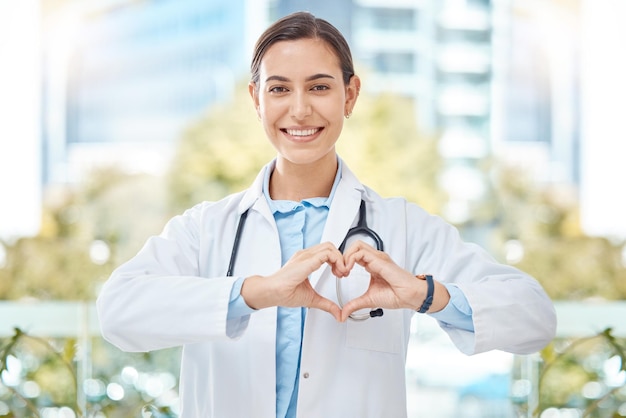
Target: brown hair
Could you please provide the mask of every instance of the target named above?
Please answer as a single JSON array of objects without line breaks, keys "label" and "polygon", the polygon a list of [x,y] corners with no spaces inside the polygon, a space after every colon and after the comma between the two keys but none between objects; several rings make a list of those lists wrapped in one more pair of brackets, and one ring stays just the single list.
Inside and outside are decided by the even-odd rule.
[{"label": "brown hair", "polygon": [[304,39],[321,39],[333,50],[339,60],[343,75],[343,82],[347,85],[354,74],[354,70],[351,52],[348,44],[341,32],[326,20],[319,18],[308,12],[296,12],[280,19],[270,26],[259,38],[255,46],[251,66],[251,81],[258,86],[261,61],[267,50],[274,44],[280,41],[290,41]]}]

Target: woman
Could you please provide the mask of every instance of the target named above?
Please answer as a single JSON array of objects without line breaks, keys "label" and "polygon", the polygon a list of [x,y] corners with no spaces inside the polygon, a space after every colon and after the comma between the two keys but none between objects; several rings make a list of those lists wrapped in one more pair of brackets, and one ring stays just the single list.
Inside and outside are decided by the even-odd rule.
[{"label": "woman", "polygon": [[[98,298],[98,309],[104,338],[126,351],[147,351],[182,345],[181,389],[182,417],[406,417],[405,362],[411,317],[416,311],[434,316],[461,351],[470,354],[495,349],[524,354],[540,350],[555,334],[555,313],[549,299],[537,281],[510,266],[498,264],[477,246],[461,242],[456,229],[403,199],[384,199],[359,182],[335,153],[335,144],[359,96],[360,80],[354,73],[350,50],[344,38],[332,25],[307,13],[295,13],[276,22],[258,39],[252,62],[249,92],[267,136],[277,152],[276,159],[265,166],[249,189],[216,202],[203,202],[169,221],[161,235],[150,238],[139,254],[113,272]],[[363,234],[343,248],[343,239],[361,218],[379,235],[385,248],[376,248],[369,236]]]}]

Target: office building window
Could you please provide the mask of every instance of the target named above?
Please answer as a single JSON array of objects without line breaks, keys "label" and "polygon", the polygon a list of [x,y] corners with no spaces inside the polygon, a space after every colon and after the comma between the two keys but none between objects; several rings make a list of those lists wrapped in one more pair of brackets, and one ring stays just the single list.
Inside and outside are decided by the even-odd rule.
[{"label": "office building window", "polygon": [[491,28],[486,28],[483,30],[451,29],[439,27],[437,30],[437,38],[439,42],[454,43],[468,43],[487,44],[491,42]]},{"label": "office building window", "polygon": [[373,64],[376,71],[382,73],[392,73],[405,74],[414,73],[416,70],[415,55],[411,53],[380,52],[375,54],[373,58]]},{"label": "office building window", "polygon": [[491,4],[491,0],[467,0],[468,7],[469,6],[478,6],[489,7]]},{"label": "office building window", "polygon": [[416,29],[416,11],[413,9],[389,8],[372,8],[365,10],[364,19],[367,23],[367,26],[379,30],[402,31],[410,31]]}]

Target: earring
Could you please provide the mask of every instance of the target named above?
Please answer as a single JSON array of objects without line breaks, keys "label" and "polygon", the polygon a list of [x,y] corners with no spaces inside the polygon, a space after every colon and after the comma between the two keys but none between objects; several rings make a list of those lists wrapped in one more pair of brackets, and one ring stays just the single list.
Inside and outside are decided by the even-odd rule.
[{"label": "earring", "polygon": [[351,114],[351,112],[349,112],[345,114],[345,118],[348,119],[350,118]]}]

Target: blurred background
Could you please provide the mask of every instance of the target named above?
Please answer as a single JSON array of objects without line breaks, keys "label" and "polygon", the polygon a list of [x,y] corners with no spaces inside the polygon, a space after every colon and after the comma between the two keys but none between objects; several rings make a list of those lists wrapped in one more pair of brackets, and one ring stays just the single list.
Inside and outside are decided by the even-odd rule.
[{"label": "blurred background", "polygon": [[497,258],[535,275],[556,302],[559,324],[557,339],[541,353],[523,357],[495,352],[469,357],[461,356],[429,317],[416,317],[407,365],[407,388],[409,417],[626,417],[626,303],[626,200],[618,189],[626,176],[626,129],[623,124],[626,92],[626,2],[621,0],[0,0],[0,397],[0,417],[176,417],[178,410],[178,349],[142,354],[122,354],[100,338],[93,302],[112,269],[133,255],[149,235],[158,234],[167,219],[199,201],[216,199],[247,187],[258,170],[273,156],[248,96],[249,63],[255,39],[273,20],[296,10],[308,10],[338,26],[350,43],[363,91],[352,118],[347,122],[337,151],[364,182],[386,196],[402,195],[457,225],[465,239],[486,247]]}]

